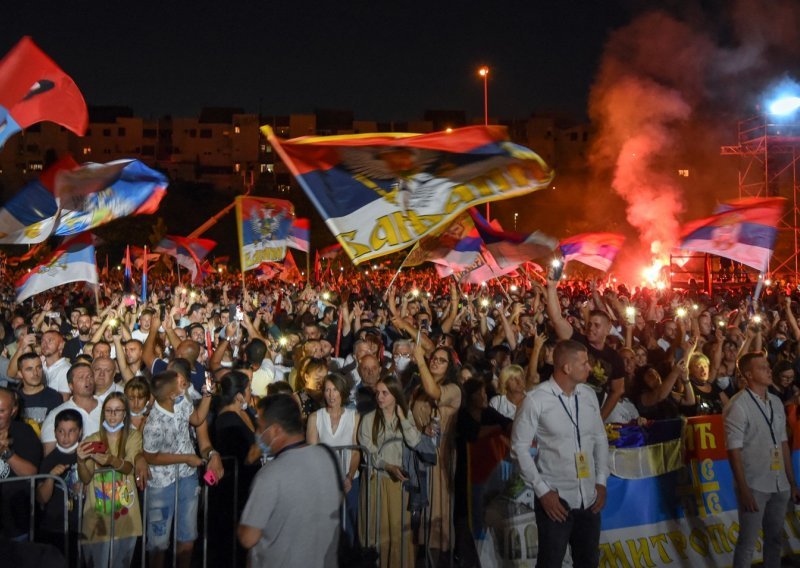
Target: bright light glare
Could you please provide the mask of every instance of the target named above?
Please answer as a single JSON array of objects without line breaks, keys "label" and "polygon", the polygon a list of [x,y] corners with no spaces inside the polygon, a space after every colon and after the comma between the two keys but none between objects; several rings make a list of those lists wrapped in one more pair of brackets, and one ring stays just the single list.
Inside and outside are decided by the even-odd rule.
[{"label": "bright light glare", "polygon": [[636,315],[636,310],[633,306],[629,306],[625,308],[625,310],[626,316],[631,317]]},{"label": "bright light glare", "polygon": [[553,259],[551,262],[551,266],[555,268],[557,268],[561,266],[561,261],[558,259]]},{"label": "bright light glare", "polygon": [[774,115],[783,116],[791,114],[800,109],[800,97],[796,96],[784,96],[772,102],[769,106],[769,112]]},{"label": "bright light glare", "polygon": [[642,274],[645,280],[649,283],[653,283],[659,280],[661,270],[663,265],[660,261],[655,260],[652,265],[643,269]]},{"label": "bright light glare", "polygon": [[676,316],[680,318],[684,318],[687,314],[687,310],[682,307],[678,307],[676,311]]}]

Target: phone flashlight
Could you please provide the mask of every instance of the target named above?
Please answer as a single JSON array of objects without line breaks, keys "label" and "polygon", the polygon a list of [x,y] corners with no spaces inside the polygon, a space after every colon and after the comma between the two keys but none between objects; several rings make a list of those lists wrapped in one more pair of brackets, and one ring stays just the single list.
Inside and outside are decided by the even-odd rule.
[{"label": "phone flashlight", "polygon": [[682,307],[678,307],[676,311],[676,316],[680,318],[684,318],[687,314],[687,310]]}]

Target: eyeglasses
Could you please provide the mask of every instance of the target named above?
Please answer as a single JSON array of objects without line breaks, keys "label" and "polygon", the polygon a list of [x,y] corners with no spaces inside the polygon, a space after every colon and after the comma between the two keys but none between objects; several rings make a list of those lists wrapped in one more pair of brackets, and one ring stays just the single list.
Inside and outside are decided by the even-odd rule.
[{"label": "eyeglasses", "polygon": [[125,409],[110,409],[108,408],[103,411],[107,415],[121,415],[125,413]]},{"label": "eyeglasses", "polygon": [[449,361],[447,358],[437,357],[432,357],[431,360],[431,362],[435,362],[445,364],[449,363]]}]

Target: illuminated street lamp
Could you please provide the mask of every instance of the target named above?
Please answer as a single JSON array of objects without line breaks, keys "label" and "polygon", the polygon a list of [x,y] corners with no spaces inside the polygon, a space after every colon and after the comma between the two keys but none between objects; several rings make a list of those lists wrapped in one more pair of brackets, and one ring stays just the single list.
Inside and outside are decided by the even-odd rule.
[{"label": "illuminated street lamp", "polygon": [[488,81],[489,69],[486,65],[479,68],[478,73],[483,79],[484,83],[484,124],[488,126]]},{"label": "illuminated street lamp", "polygon": [[[488,127],[488,81],[489,69],[486,65],[479,67],[478,72],[479,76],[483,78],[484,88],[484,125]],[[486,218],[487,222],[490,221],[490,206],[488,202],[486,205]]]}]

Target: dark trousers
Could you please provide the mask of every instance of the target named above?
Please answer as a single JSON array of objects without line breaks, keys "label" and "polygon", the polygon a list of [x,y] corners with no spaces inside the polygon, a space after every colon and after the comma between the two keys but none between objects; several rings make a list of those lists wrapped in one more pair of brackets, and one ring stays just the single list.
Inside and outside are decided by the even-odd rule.
[{"label": "dark trousers", "polygon": [[568,544],[571,550],[573,566],[584,568],[598,567],[599,561],[600,514],[591,512],[590,508],[570,509],[566,502],[562,499],[561,504],[569,511],[567,520],[563,522],[554,521],[550,519],[537,499],[535,505],[535,513],[538,530],[538,545],[537,568],[561,568]]}]

